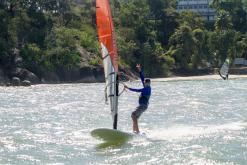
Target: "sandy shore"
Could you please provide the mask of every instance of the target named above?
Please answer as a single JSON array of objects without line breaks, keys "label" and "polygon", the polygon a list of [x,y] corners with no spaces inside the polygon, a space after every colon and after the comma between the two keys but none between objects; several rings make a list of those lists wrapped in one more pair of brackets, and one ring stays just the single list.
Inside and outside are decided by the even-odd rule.
[{"label": "sandy shore", "polygon": [[[215,74],[216,75],[208,75],[198,76],[194,76],[178,77],[174,77],[162,78],[158,78],[152,79],[152,82],[160,82],[175,81],[187,81],[202,80],[223,80],[219,75]],[[231,79],[229,80],[234,79],[247,78],[247,75],[229,75],[229,79]]]}]

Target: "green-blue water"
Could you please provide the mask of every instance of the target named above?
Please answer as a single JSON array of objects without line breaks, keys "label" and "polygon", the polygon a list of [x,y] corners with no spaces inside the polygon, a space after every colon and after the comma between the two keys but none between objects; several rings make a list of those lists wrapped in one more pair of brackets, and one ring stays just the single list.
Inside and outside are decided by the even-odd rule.
[{"label": "green-blue water", "polygon": [[[247,158],[247,79],[238,80],[220,81],[221,80],[203,81],[157,82],[152,83],[153,92],[148,110],[141,116],[139,124],[141,131],[146,133],[146,137],[136,137],[123,146],[117,148],[97,149],[95,147],[101,142],[91,137],[90,131],[96,128],[111,128],[111,118],[108,106],[104,102],[104,84],[79,84],[57,85],[39,85],[26,88],[0,87],[0,164],[69,164],[85,165],[90,164],[155,164],[246,164]],[[130,115],[132,111],[137,105],[138,97],[137,93],[126,92],[120,97],[119,110],[119,129],[124,131],[131,132],[132,126]],[[133,87],[141,87],[138,82],[128,84]]]}]

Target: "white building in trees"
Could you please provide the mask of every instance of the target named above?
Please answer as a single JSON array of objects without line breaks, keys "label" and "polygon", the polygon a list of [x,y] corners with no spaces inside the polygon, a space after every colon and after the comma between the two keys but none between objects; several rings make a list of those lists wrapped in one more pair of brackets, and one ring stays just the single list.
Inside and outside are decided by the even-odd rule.
[{"label": "white building in trees", "polygon": [[213,0],[179,0],[177,7],[177,11],[179,12],[186,11],[191,11],[196,12],[200,14],[208,21],[214,21],[216,13],[214,9],[210,8],[209,5],[212,1]]}]

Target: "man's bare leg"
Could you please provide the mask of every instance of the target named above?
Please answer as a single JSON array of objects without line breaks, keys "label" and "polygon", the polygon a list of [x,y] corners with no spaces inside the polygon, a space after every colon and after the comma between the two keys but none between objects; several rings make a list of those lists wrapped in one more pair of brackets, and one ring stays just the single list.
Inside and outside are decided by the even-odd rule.
[{"label": "man's bare leg", "polygon": [[133,124],[133,132],[135,133],[139,133],[138,120],[135,116],[132,116]]}]

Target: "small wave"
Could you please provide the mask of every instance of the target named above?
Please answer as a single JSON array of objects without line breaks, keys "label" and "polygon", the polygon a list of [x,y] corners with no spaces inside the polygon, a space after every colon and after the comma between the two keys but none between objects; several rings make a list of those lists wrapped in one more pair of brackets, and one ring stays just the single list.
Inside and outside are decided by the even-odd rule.
[{"label": "small wave", "polygon": [[184,139],[188,140],[192,139],[199,138],[202,136],[209,136],[213,134],[222,133],[226,131],[239,131],[247,128],[247,123],[245,122],[234,122],[225,124],[220,125],[196,126],[183,126],[185,125],[178,126],[174,126],[169,128],[163,129],[158,129],[154,131],[150,131],[148,135],[149,138],[155,140],[175,140]]}]

